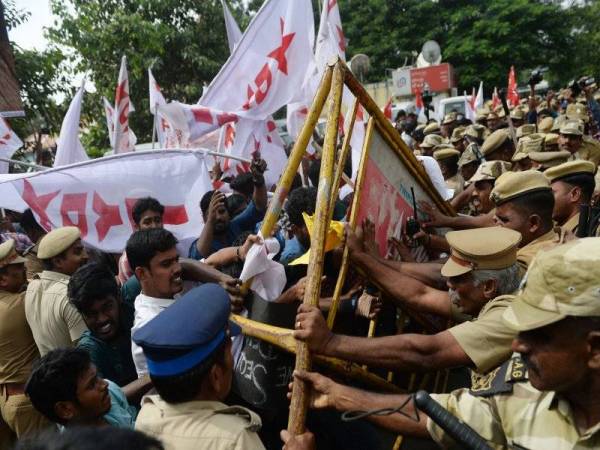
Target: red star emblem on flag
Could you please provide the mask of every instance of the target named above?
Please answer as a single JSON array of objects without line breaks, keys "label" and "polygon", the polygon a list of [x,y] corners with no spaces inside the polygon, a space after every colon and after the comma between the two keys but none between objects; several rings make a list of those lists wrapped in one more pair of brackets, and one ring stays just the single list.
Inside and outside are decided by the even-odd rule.
[{"label": "red star emblem on flag", "polygon": [[287,61],[286,52],[290,46],[294,38],[296,33],[284,34],[284,30],[285,24],[283,18],[280,18],[280,25],[282,38],[280,46],[268,54],[267,56],[276,60],[277,62],[278,69],[286,75],[288,74],[287,67]]}]

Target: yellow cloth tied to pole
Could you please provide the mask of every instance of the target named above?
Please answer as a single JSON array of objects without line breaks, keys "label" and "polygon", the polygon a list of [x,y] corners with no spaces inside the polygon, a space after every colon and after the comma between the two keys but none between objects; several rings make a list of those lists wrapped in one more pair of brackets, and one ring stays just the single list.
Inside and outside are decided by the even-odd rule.
[{"label": "yellow cloth tied to pole", "polygon": [[[340,246],[343,241],[344,233],[344,223],[340,221],[335,221],[331,220],[327,233],[325,244],[325,253]],[[308,251],[296,259],[289,263],[289,265],[306,265],[309,263],[310,255],[310,248]],[[312,239],[314,215],[310,215],[305,212],[302,212],[303,218]]]}]

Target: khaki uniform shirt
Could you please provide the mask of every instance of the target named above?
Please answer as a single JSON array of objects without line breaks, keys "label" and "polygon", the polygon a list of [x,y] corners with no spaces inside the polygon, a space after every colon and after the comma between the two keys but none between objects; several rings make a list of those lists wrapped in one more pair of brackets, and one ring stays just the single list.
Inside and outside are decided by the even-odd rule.
[{"label": "khaki uniform shirt", "polygon": [[72,347],[87,328],[81,315],[68,300],[67,291],[69,276],[59,273],[45,270],[35,279],[30,282],[25,297],[25,313],[39,351],[42,356],[54,349],[64,347]]},{"label": "khaki uniform shirt", "polygon": [[[495,449],[504,449],[509,448],[535,450],[542,449],[563,450],[600,448],[600,423],[580,434],[577,428],[569,403],[553,392],[542,392],[535,389],[527,382],[523,361],[516,356],[491,373],[486,386],[481,385],[477,390],[460,389],[448,394],[432,394],[431,396],[452,414],[466,423],[482,436]],[[434,423],[428,418],[427,427],[431,437],[445,448],[460,448]]]},{"label": "khaki uniform shirt", "polygon": [[230,407],[222,403],[214,401],[192,401],[179,404],[168,404],[157,395],[144,396],[141,409],[136,421],[135,428],[162,441],[166,450],[263,450],[264,447],[257,434],[262,424],[259,416],[249,410],[239,406]]},{"label": "khaki uniform shirt", "polygon": [[517,262],[520,268],[520,275],[523,276],[527,270],[530,264],[538,252],[542,250],[546,250],[559,244],[559,236],[552,230],[517,250]]},{"label": "khaki uniform shirt", "polygon": [[568,220],[565,224],[561,226],[562,233],[569,232],[574,233],[577,231],[580,215],[578,212],[577,214]]},{"label": "khaki uniform shirt", "polygon": [[33,360],[39,357],[39,353],[25,315],[24,293],[12,293],[0,290],[0,384],[9,383],[25,383],[30,373]]},{"label": "khaki uniform shirt", "polygon": [[487,303],[482,309],[476,319],[452,327],[448,330],[457,341],[463,350],[473,362],[478,372],[484,373],[506,361],[512,353],[511,344],[517,333],[505,326],[502,321],[502,315],[514,297],[510,296],[500,296]]},{"label": "khaki uniform shirt", "polygon": [[589,136],[584,136],[582,144],[576,155],[578,159],[581,159],[593,162],[597,167],[600,163],[600,143],[591,137]]},{"label": "khaki uniform shirt", "polygon": [[41,261],[37,256],[39,241],[35,245],[29,248],[25,251],[24,256],[27,260],[25,263],[27,274],[27,278],[30,280],[34,278],[34,276],[40,274],[44,270],[43,265]]}]

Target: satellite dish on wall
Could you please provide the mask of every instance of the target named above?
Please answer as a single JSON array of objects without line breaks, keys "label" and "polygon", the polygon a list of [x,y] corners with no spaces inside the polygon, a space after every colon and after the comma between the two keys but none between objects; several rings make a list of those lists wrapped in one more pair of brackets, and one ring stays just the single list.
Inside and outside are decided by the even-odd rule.
[{"label": "satellite dish on wall", "polygon": [[435,41],[431,40],[426,42],[425,42],[419,55],[417,59],[417,67],[427,67],[440,64],[442,59],[441,50],[440,45]]},{"label": "satellite dish on wall", "polygon": [[362,83],[363,80],[370,69],[370,61],[368,56],[364,54],[358,54],[351,58],[350,63],[350,68],[354,75],[358,77]]}]

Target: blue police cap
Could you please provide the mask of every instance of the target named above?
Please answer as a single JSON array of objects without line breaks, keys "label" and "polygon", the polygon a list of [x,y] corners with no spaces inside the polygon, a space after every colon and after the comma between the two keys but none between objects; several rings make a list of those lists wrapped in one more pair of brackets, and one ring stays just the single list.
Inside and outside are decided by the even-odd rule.
[{"label": "blue police cap", "polygon": [[212,354],[215,349],[225,340],[227,327],[229,324],[229,336],[238,335],[241,331],[240,327],[228,320],[230,313],[230,301],[227,292],[217,284],[207,283],[191,290],[137,331],[132,337],[133,341],[142,348],[145,354],[150,375],[159,376],[174,376],[185,372],[196,366]]}]

